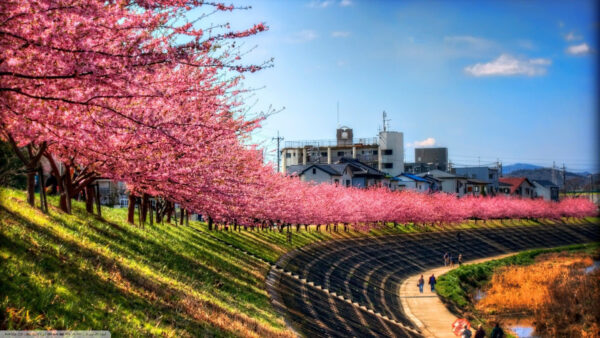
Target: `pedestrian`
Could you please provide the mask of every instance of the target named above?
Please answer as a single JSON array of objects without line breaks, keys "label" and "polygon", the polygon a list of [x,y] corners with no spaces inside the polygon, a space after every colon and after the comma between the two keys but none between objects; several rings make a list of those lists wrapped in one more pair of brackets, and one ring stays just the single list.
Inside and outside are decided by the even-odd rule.
[{"label": "pedestrian", "polygon": [[458,258],[458,262],[459,266],[461,266],[463,262],[463,259],[462,254],[459,254]]},{"label": "pedestrian", "polygon": [[417,284],[419,288],[420,293],[423,293],[424,283],[424,278],[422,274],[420,278],[421,279],[419,279]]},{"label": "pedestrian", "polygon": [[429,283],[431,287],[431,292],[434,292],[435,290],[436,279],[434,275],[435,274],[432,274],[429,279],[429,280],[428,284]]},{"label": "pedestrian", "polygon": [[450,267],[453,268],[455,263],[455,258],[450,254],[449,258],[450,262]]},{"label": "pedestrian", "polygon": [[448,266],[449,262],[449,253],[447,252],[446,251],[443,257],[444,261],[444,265],[447,266]]},{"label": "pedestrian", "polygon": [[472,337],[472,333],[467,324],[465,324],[464,327],[463,332],[462,330],[461,338],[470,338]]},{"label": "pedestrian", "polygon": [[479,324],[474,337],[477,338],[485,338],[486,334],[485,330],[484,330],[482,325],[480,324]]},{"label": "pedestrian", "polygon": [[496,323],[494,328],[492,330],[491,334],[491,338],[500,338],[504,337],[504,333],[502,329],[499,327],[499,323]]}]

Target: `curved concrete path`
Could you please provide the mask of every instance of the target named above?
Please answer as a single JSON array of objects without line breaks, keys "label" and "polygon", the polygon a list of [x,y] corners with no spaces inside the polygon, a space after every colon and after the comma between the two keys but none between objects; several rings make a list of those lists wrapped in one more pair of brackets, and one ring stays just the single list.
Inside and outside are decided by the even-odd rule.
[{"label": "curved concrete path", "polygon": [[[427,283],[429,276],[433,274],[438,277],[459,266],[456,265],[452,268],[443,266],[425,271],[410,277],[403,282],[400,288],[399,295],[405,314],[419,329],[425,337],[457,338],[451,330],[451,325],[458,317],[451,313],[440,299],[436,292],[431,292],[430,287]],[[469,261],[463,264],[475,264],[497,259],[501,259],[516,254],[514,253],[509,253],[491,257]],[[425,284],[423,293],[420,293],[417,284],[421,274],[424,276]]]},{"label": "curved concrete path", "polygon": [[[286,319],[299,335],[307,337],[411,337],[430,336],[435,332],[452,334],[449,330],[454,318],[445,308],[441,308],[449,317],[444,318],[435,310],[431,319],[439,321],[440,329],[434,329],[433,324],[427,326],[430,332],[422,331],[413,319],[419,317],[419,322],[431,322],[418,310],[431,308],[430,305],[419,303],[412,307],[411,316],[407,315],[399,294],[403,284],[407,285],[405,291],[417,294],[416,279],[410,280],[411,276],[439,267],[444,252],[462,253],[467,261],[492,257],[534,248],[549,247],[600,240],[600,224],[570,225],[553,225],[473,229],[467,230],[367,238],[318,243],[294,250],[281,257],[270,269],[267,286],[273,305]],[[435,294],[425,294],[431,297],[416,300],[420,302],[439,300]],[[443,268],[434,272],[439,275],[444,272]]]}]

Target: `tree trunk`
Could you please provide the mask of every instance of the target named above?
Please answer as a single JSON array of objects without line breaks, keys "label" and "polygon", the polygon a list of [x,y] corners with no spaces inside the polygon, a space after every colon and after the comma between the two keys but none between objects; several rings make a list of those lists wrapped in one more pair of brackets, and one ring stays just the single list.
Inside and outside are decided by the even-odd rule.
[{"label": "tree trunk", "polygon": [[27,202],[30,206],[34,207],[35,205],[35,175],[36,177],[35,171],[28,169],[27,176]]},{"label": "tree trunk", "polygon": [[167,201],[166,204],[165,211],[167,218],[167,223],[169,223],[171,222],[172,212],[172,206],[171,202]]},{"label": "tree trunk", "polygon": [[40,192],[40,198],[42,211],[45,213],[48,213],[48,209],[47,198],[45,190],[45,183],[44,179],[43,170],[41,166],[38,169],[39,180]]},{"label": "tree trunk", "polygon": [[134,195],[130,192],[129,196],[128,197],[129,200],[128,205],[128,223],[133,224],[135,224],[134,218],[135,212],[135,203],[136,199]]},{"label": "tree trunk", "polygon": [[148,209],[148,205],[149,195],[145,193],[144,192],[142,196],[141,209],[141,223],[145,223],[147,218]]},{"label": "tree trunk", "polygon": [[43,142],[37,150],[36,154],[35,149],[31,143],[27,145],[27,155],[22,152],[17,145],[16,141],[12,137],[8,132],[7,137],[9,142],[15,153],[20,160],[27,169],[27,202],[33,207],[35,203],[35,176],[36,168],[38,168],[40,160],[44,153],[47,147],[46,142]]},{"label": "tree trunk", "polygon": [[184,218],[185,210],[184,208],[180,208],[180,225],[183,226],[184,224]]},{"label": "tree trunk", "polygon": [[152,200],[150,200],[148,204],[149,212],[150,225],[153,226],[154,224],[154,214],[152,204]]},{"label": "tree trunk", "polygon": [[209,215],[208,218],[208,230],[211,231],[213,230],[213,221],[211,217]]},{"label": "tree trunk", "polygon": [[86,203],[86,211],[89,213],[93,214],[94,191],[94,190],[92,185],[88,185],[85,189]]},{"label": "tree trunk", "polygon": [[98,184],[96,184],[94,185],[96,194],[95,193],[95,198],[97,213],[98,217],[102,218],[101,207],[100,190]]}]

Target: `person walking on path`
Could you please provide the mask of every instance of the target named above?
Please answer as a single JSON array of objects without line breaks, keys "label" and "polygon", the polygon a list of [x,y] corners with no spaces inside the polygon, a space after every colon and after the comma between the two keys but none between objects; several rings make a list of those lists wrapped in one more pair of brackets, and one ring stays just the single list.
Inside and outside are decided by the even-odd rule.
[{"label": "person walking on path", "polygon": [[459,266],[461,266],[463,262],[462,254],[459,254],[458,258],[458,262]]},{"label": "person walking on path", "polygon": [[492,330],[491,334],[491,338],[502,338],[504,337],[504,333],[502,329],[499,327],[499,323],[496,323],[494,328]]},{"label": "person walking on path", "polygon": [[435,290],[436,279],[433,273],[429,278],[429,280],[428,284],[430,284],[431,288],[431,292],[434,292]]},{"label": "person walking on path", "polygon": [[486,333],[481,324],[479,324],[474,337],[477,338],[484,338],[486,337]]},{"label": "person walking on path", "polygon": [[444,261],[444,266],[448,266],[449,262],[449,257],[450,257],[448,252],[445,252],[444,257],[443,255]]},{"label": "person walking on path", "polygon": [[450,263],[450,267],[453,268],[455,263],[455,259],[452,255],[451,253],[449,256]]},{"label": "person walking on path", "polygon": [[420,278],[421,279],[419,279],[417,284],[419,288],[420,293],[423,293],[424,283],[424,278],[422,274]]},{"label": "person walking on path", "polygon": [[464,327],[464,329],[461,335],[461,338],[470,338],[472,337],[472,333],[470,329],[469,330],[468,325],[465,324]]}]

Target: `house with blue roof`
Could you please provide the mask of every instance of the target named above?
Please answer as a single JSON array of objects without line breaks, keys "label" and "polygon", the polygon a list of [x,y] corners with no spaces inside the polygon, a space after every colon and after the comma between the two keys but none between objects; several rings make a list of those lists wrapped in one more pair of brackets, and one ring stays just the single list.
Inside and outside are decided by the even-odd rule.
[{"label": "house with blue roof", "polygon": [[407,173],[403,173],[395,177],[398,179],[397,185],[398,183],[398,190],[413,190],[419,192],[423,192],[425,193],[431,191],[431,182],[425,178],[415,175]]}]

